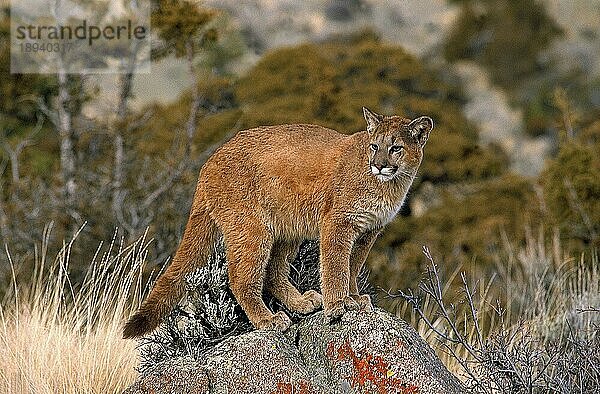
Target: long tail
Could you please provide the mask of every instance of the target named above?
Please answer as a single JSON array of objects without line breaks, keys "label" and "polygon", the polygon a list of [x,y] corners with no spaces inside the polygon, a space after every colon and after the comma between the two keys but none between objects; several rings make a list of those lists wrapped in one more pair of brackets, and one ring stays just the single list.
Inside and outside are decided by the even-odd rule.
[{"label": "long tail", "polygon": [[185,274],[192,271],[205,263],[210,254],[217,239],[218,229],[215,223],[203,209],[190,215],[182,240],[169,267],[165,271],[157,280],[152,290],[140,308],[128,321],[124,327],[123,338],[132,338],[139,337],[155,329],[159,324],[163,317],[167,315],[183,295],[185,287],[184,280]]}]

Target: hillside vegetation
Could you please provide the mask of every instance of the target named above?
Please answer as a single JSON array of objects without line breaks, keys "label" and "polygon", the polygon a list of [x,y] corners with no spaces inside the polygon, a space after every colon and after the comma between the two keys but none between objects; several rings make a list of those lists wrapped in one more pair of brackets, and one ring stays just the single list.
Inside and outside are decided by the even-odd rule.
[{"label": "hillside vegetation", "polygon": [[[3,249],[0,256],[0,389],[10,392],[118,392],[134,379],[135,345],[120,339],[120,325],[146,291],[146,281],[173,256],[186,222],[199,170],[210,155],[239,130],[267,124],[316,123],[350,134],[364,129],[362,107],[410,118],[426,114],[435,120],[435,128],[426,147],[423,164],[399,216],[385,229],[368,258],[369,280],[378,291],[379,305],[412,321],[440,352],[451,352],[445,360],[478,393],[496,389],[481,383],[501,379],[518,392],[541,393],[561,385],[581,393],[598,383],[597,358],[598,323],[598,250],[600,243],[600,133],[598,58],[593,49],[600,36],[596,28],[555,21],[543,1],[452,0],[428,19],[417,13],[434,13],[420,2],[351,1],[306,2],[314,14],[291,15],[306,5],[259,1],[230,11],[246,20],[235,19],[223,10],[209,9],[192,0],[156,0],[152,18],[152,60],[176,79],[190,81],[186,91],[168,88],[172,102],[157,103],[135,96],[137,83],[151,90],[153,75],[142,77],[134,67],[101,86],[89,74],[10,74],[10,11],[4,3],[0,10],[0,239]],[[514,152],[536,156],[528,148],[507,150],[526,138],[510,138],[514,131],[545,144],[549,157],[530,157],[522,162],[544,163],[530,178],[514,173]],[[382,32],[401,25],[411,40],[390,42]],[[287,18],[255,18],[269,7]],[[425,37],[432,37],[420,51],[410,52]],[[511,120],[510,131],[501,130],[503,118]],[[478,101],[477,89],[493,92]],[[435,292],[416,297],[433,283]],[[112,238],[112,250],[97,247]],[[485,81],[473,89],[465,80]],[[502,138],[489,138],[495,127]],[[540,386],[526,385],[542,376]],[[95,2],[81,3],[95,10]]]}]

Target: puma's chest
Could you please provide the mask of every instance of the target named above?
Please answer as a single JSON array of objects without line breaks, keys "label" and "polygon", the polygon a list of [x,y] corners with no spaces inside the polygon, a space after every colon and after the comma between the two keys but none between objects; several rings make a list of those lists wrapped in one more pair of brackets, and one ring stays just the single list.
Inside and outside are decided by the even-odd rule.
[{"label": "puma's chest", "polygon": [[400,201],[388,201],[384,200],[368,201],[362,201],[356,204],[353,210],[347,214],[347,218],[356,226],[364,230],[369,230],[382,227],[392,221],[398,213],[402,205],[404,198]]}]

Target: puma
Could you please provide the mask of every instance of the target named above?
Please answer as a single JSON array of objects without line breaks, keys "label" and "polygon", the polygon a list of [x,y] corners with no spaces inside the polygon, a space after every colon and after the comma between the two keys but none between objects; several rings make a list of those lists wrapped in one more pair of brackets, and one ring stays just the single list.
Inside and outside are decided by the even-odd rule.
[{"label": "puma", "polygon": [[[411,120],[398,116],[383,116],[363,108],[367,130],[348,136],[318,125],[298,124],[259,127],[240,132],[214,153],[201,169],[190,214],[183,237],[171,264],[159,278],[146,300],[124,327],[124,338],[138,337],[156,328],[162,319],[180,299],[184,292],[184,275],[203,265],[222,235],[225,244],[230,288],[255,328],[287,330],[291,319],[282,311],[273,314],[262,301],[262,290],[268,291],[291,310],[307,314],[323,306],[326,318],[332,322],[349,310],[373,308],[369,296],[358,294],[357,277],[375,240],[383,227],[395,217],[402,205],[422,160],[424,147],[433,128],[433,119],[424,116]],[[313,289],[301,294],[288,279],[289,266],[303,240],[319,238],[322,295]]]}]

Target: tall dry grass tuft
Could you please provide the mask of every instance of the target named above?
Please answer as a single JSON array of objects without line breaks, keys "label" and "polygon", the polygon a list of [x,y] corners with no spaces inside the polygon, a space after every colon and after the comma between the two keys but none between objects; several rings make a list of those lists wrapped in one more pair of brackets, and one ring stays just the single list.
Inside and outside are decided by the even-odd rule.
[{"label": "tall dry grass tuft", "polygon": [[107,247],[100,245],[84,279],[79,285],[73,285],[69,278],[69,262],[72,258],[71,249],[77,235],[68,244],[64,244],[54,261],[49,261],[47,251],[50,226],[45,231],[44,241],[35,255],[35,267],[32,279],[21,283],[16,278],[10,252],[6,251],[13,273],[12,287],[0,305],[0,393],[120,393],[136,379],[137,353],[134,342],[123,340],[121,333],[123,321],[130,312],[139,305],[144,288],[141,272],[146,257],[148,244],[144,236],[130,246],[124,246],[122,241],[118,244],[115,237]]}]

